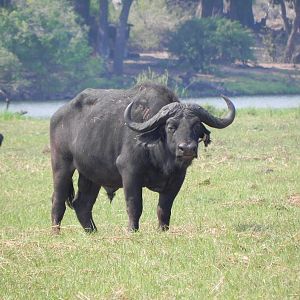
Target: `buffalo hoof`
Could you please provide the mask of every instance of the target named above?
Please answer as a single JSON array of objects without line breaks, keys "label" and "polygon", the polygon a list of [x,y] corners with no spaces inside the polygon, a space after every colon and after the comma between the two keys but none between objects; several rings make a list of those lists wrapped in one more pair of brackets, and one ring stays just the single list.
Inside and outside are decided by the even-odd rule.
[{"label": "buffalo hoof", "polygon": [[88,234],[92,234],[97,232],[97,229],[93,228],[84,228],[84,231]]},{"label": "buffalo hoof", "polygon": [[57,235],[60,234],[60,225],[53,225],[52,228],[52,233],[53,235]]},{"label": "buffalo hoof", "polygon": [[129,227],[128,228],[128,232],[131,233],[135,233],[139,231],[139,228]]},{"label": "buffalo hoof", "polygon": [[159,225],[158,230],[164,232],[169,230],[169,225]]}]

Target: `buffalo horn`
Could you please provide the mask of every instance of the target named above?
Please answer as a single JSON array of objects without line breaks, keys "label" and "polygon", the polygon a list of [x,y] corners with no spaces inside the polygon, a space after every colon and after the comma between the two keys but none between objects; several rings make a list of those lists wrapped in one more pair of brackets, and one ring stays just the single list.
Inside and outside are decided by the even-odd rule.
[{"label": "buffalo horn", "polygon": [[131,116],[131,110],[133,105],[133,101],[128,105],[124,113],[124,117],[126,125],[133,130],[141,133],[145,132],[150,131],[165,123],[168,118],[175,115],[179,110],[184,108],[188,108],[193,111],[193,113],[199,117],[200,121],[204,123],[213,128],[224,128],[230,125],[233,121],[235,117],[235,108],[232,102],[227,97],[222,95],[222,98],[226,101],[229,111],[227,115],[223,118],[219,118],[212,115],[207,111],[201,107],[195,104],[190,105],[186,105],[176,102],[171,103],[161,108],[159,112],[151,118],[145,122],[139,123],[132,121]]},{"label": "buffalo horn", "polygon": [[171,103],[161,108],[159,112],[151,118],[145,122],[139,123],[132,121],[131,116],[131,110],[133,105],[132,101],[127,107],[124,113],[124,117],[126,125],[133,130],[141,133],[153,130],[162,124],[171,116],[175,115],[179,108],[181,104],[177,102]]},{"label": "buffalo horn", "polygon": [[214,116],[207,111],[201,107],[195,105],[195,107],[193,104],[193,110],[195,113],[200,119],[200,121],[213,128],[216,128],[221,129],[226,127],[230,125],[233,121],[235,117],[235,109],[234,105],[231,101],[230,99],[223,95],[220,96],[226,101],[227,106],[229,110],[227,114],[224,118],[219,118]]}]

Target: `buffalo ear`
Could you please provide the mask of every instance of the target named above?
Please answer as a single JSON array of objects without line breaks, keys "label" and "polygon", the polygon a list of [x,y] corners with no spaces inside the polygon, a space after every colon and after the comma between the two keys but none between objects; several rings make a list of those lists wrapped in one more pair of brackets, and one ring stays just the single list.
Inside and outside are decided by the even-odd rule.
[{"label": "buffalo ear", "polygon": [[201,138],[201,139],[204,143],[205,147],[206,147],[211,143],[210,134],[211,133],[203,124],[204,133],[202,137]]},{"label": "buffalo ear", "polygon": [[211,142],[210,135],[208,134],[204,134],[203,142],[204,142],[205,147],[207,147]]}]

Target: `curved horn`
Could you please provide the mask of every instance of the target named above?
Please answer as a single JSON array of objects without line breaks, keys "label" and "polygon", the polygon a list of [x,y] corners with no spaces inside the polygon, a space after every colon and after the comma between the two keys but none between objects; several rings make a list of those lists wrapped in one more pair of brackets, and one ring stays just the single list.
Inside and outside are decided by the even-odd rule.
[{"label": "curved horn", "polygon": [[131,116],[131,110],[133,105],[132,101],[127,107],[124,113],[125,124],[130,128],[135,131],[142,133],[145,132],[150,131],[162,124],[171,116],[175,114],[178,110],[180,103],[175,102],[167,105],[161,108],[159,112],[151,118],[145,122],[139,123],[132,121]]},{"label": "curved horn", "polygon": [[198,106],[197,109],[195,106],[195,111],[193,108],[193,110],[197,115],[200,119],[200,121],[204,123],[213,128],[216,128],[221,129],[226,127],[230,125],[233,121],[235,117],[235,107],[233,103],[232,103],[230,99],[223,95],[220,96],[226,101],[226,103],[229,110],[228,114],[223,118],[219,118],[214,116],[204,109],[203,108]]}]

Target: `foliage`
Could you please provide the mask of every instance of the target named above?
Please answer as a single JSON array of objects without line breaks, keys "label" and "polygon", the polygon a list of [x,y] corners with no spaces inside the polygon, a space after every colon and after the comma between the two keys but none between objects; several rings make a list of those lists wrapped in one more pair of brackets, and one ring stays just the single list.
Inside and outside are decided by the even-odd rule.
[{"label": "foliage", "polygon": [[9,12],[4,10],[0,11],[0,42],[1,46],[11,53],[18,59],[22,65],[24,72],[23,76],[31,79],[32,84],[39,94],[44,95],[49,93],[60,92],[69,88],[78,89],[77,85],[82,85],[84,80],[100,74],[102,70],[101,62],[98,57],[90,58],[91,53],[91,49],[88,45],[86,28],[80,26],[76,21],[76,17],[71,8],[65,0],[61,1],[57,0],[50,1],[44,0],[25,0],[17,3],[15,9]]},{"label": "foliage", "polygon": [[134,25],[131,30],[131,35],[130,44],[134,47],[145,50],[154,49],[158,49],[162,47],[167,39],[167,36],[170,31],[175,29],[176,24],[178,24],[178,16],[176,10],[169,11],[165,2],[165,0],[147,1],[149,0],[140,0],[134,2],[132,6],[131,12],[129,18],[129,23],[132,23]]},{"label": "foliage", "polygon": [[49,148],[49,122],[45,120],[20,120],[0,121],[0,127],[5,139],[0,149],[0,258],[0,299],[211,299],[278,299],[297,298],[299,294],[299,263],[300,259],[299,242],[300,210],[299,109],[285,110],[261,110],[251,111],[239,110],[235,123],[223,130],[211,129],[212,143],[205,151],[200,145],[199,157],[188,170],[186,179],[174,204],[170,231],[166,233],[157,232],[156,208],[158,195],[145,189],[144,210],[141,221],[141,231],[134,234],[126,233],[127,218],[123,192],[119,190],[111,205],[102,190],[94,207],[94,216],[99,232],[87,236],[79,225],[73,210],[67,208],[61,236],[52,236],[50,216],[52,185]]},{"label": "foliage", "polygon": [[20,77],[20,73],[22,66],[22,65],[17,56],[3,47],[0,47],[0,71],[1,69],[0,75],[0,79],[3,81],[12,81],[17,79]]},{"label": "foliage", "polygon": [[233,62],[237,60],[244,62],[248,60],[253,60],[254,58],[251,47],[254,46],[254,41],[251,35],[249,30],[245,29],[239,22],[233,21],[228,20],[224,18],[215,18],[216,26],[216,33],[215,31],[217,46],[217,54],[218,52],[217,60],[224,62]]},{"label": "foliage", "polygon": [[253,58],[251,47],[254,44],[252,38],[249,32],[241,26],[238,22],[220,18],[203,18],[199,19],[191,19],[180,25],[177,31],[173,33],[169,45],[169,50],[180,58],[183,63],[197,71],[200,70],[206,70],[214,62],[233,62],[237,60],[245,61]]}]

